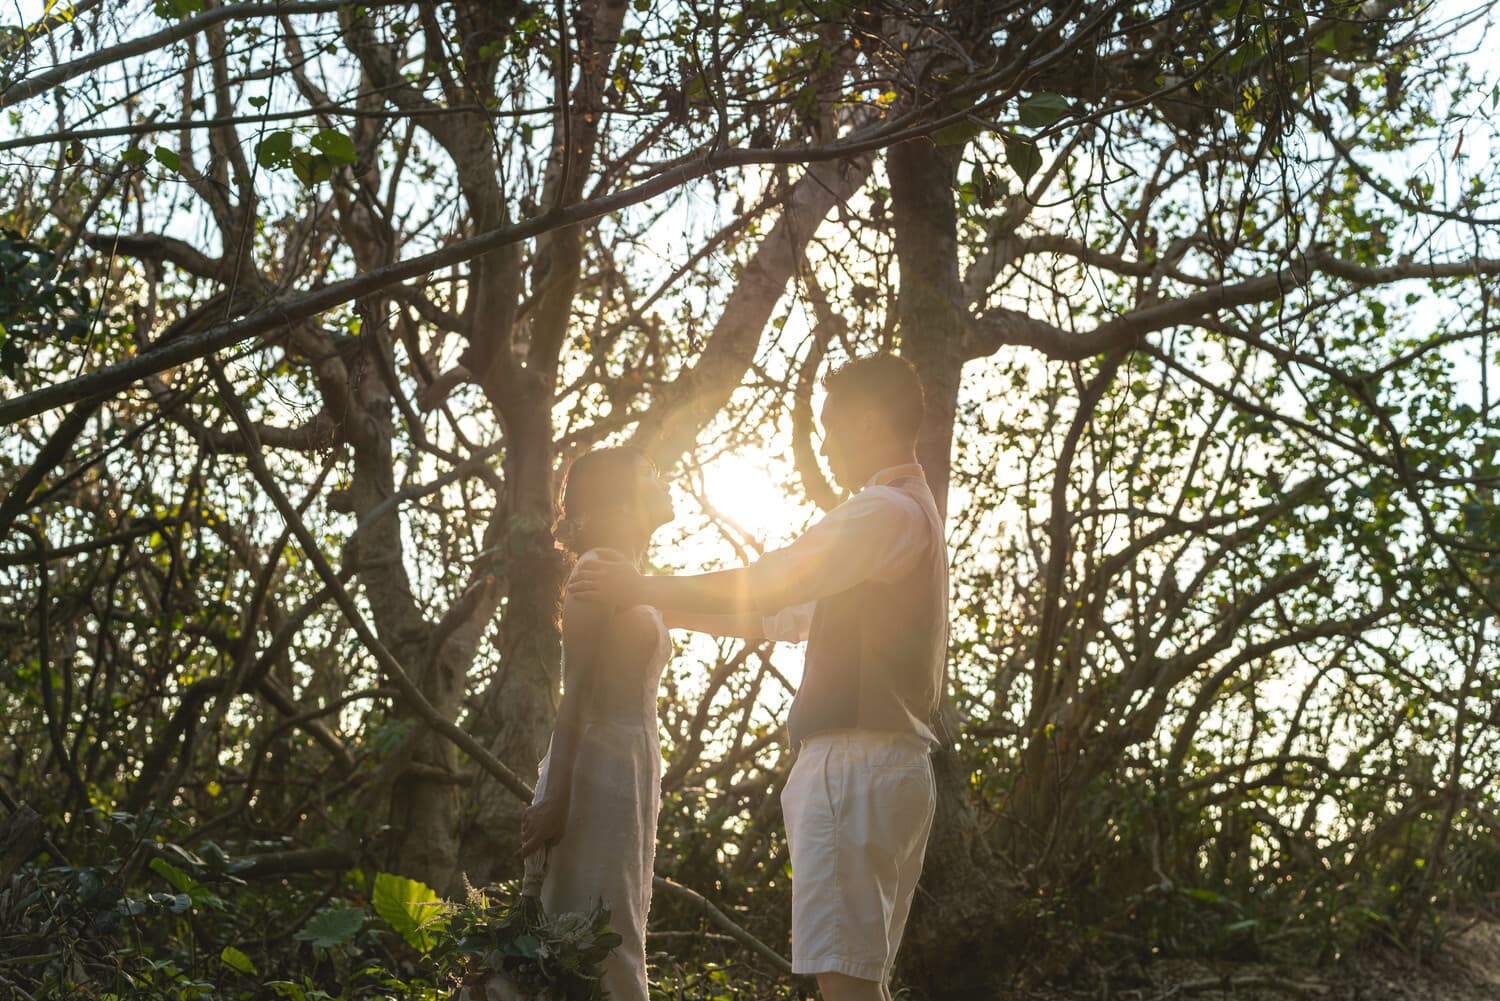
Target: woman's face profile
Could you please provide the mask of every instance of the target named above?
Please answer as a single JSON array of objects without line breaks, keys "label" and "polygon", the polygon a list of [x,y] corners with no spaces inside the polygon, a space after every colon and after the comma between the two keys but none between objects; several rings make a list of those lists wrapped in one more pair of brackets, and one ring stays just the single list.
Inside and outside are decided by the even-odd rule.
[{"label": "woman's face profile", "polygon": [[645,529],[652,530],[671,521],[675,515],[669,487],[652,463],[643,460],[639,463],[635,486],[638,511]]}]

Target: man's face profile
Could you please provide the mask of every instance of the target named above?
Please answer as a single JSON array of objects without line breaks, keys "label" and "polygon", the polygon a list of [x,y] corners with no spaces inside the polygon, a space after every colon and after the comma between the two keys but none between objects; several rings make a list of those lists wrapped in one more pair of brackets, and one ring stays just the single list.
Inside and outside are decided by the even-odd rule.
[{"label": "man's face profile", "polygon": [[851,490],[857,489],[869,475],[865,468],[868,464],[869,440],[873,415],[856,400],[838,398],[831,392],[822,409],[821,418],[824,434],[820,452],[826,459],[836,484]]}]

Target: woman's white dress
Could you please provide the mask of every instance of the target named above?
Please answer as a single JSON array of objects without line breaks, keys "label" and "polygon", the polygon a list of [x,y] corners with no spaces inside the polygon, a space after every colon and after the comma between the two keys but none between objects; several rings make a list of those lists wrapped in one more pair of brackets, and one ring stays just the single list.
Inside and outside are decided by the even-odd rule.
[{"label": "woman's white dress", "polygon": [[[574,768],[569,814],[563,838],[545,854],[538,853],[526,859],[526,888],[533,893],[538,889],[546,913],[588,912],[600,898],[611,913],[611,925],[623,940],[604,962],[603,985],[612,1001],[647,1001],[645,931],[651,896],[661,776],[657,702],[660,678],[670,652],[669,634],[658,612],[647,605],[618,612],[604,637]],[[535,793],[539,798],[547,787],[551,748],[541,764]]]}]

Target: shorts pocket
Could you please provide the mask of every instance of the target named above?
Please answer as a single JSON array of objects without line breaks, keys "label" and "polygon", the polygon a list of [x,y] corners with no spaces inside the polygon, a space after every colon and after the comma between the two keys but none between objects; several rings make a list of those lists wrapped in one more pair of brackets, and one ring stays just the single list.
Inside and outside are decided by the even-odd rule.
[{"label": "shorts pocket", "polygon": [[925,841],[935,807],[935,791],[932,773],[928,764],[924,762],[875,770],[876,800],[872,812],[872,825],[880,832],[874,837],[894,858],[903,859],[920,848]]}]

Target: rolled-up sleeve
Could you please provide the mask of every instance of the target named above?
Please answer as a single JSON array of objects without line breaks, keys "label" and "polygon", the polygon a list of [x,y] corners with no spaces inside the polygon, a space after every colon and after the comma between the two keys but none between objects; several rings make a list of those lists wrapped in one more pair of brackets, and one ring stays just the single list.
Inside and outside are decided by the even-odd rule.
[{"label": "rolled-up sleeve", "polygon": [[[922,558],[929,543],[926,520],[916,501],[899,490],[884,485],[867,488],[839,506],[785,548],[769,552],[749,567],[751,597],[766,622],[766,636],[773,639],[771,620],[784,611],[807,605],[799,639],[805,638],[813,602],[845,591],[866,580],[892,581],[904,575]],[[790,631],[798,622],[790,615],[776,626]]]}]

